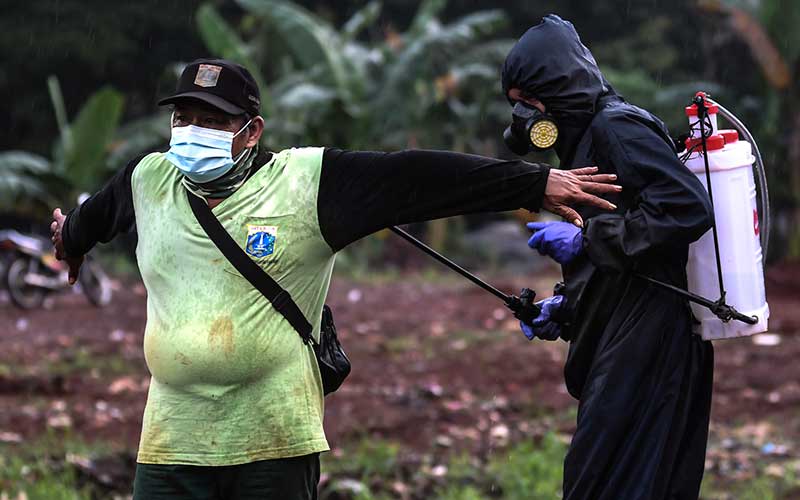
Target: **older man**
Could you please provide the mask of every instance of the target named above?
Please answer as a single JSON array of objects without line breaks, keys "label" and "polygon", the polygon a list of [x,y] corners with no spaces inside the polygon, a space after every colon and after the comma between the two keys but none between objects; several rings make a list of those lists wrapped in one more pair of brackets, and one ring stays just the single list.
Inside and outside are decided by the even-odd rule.
[{"label": "older man", "polygon": [[185,67],[176,94],[159,103],[174,106],[170,149],[130,163],[100,191],[65,217],[56,208],[52,228],[58,257],[68,260],[74,281],[83,255],[98,241],[105,242],[136,225],[138,234],[137,259],[148,295],[144,351],[152,378],[143,422],[134,492],[135,499],[174,498],[263,498],[287,500],[316,498],[320,452],[329,449],[323,430],[323,390],[314,352],[208,239],[190,210],[186,191],[206,201],[231,237],[289,293],[312,324],[319,325],[336,253],[358,239],[388,226],[474,212],[548,208],[574,221],[580,218],[566,203],[589,204],[607,210],[614,206],[590,194],[617,191],[609,174],[588,179],[594,168],[572,173],[550,171],[547,166],[438,151],[354,152],[328,148],[303,148],[271,153],[258,148],[264,122],[259,113],[259,90],[247,69],[225,60],[198,60]]}]

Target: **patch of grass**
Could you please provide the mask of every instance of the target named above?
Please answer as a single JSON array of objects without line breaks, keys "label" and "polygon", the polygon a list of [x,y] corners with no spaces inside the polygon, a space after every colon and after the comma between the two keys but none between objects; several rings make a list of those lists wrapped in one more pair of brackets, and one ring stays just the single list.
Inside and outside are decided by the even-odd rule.
[{"label": "patch of grass", "polygon": [[437,500],[485,500],[487,497],[479,490],[472,486],[466,485],[467,486],[451,485],[437,492],[434,497]]},{"label": "patch of grass", "polygon": [[566,451],[566,446],[556,435],[549,433],[537,444],[526,442],[517,445],[507,451],[492,458],[487,468],[502,493],[502,498],[509,500],[548,500],[560,497],[561,491],[563,468],[563,461]]},{"label": "patch of grass", "polygon": [[320,499],[345,497],[360,500],[377,500],[385,498],[397,498],[397,492],[392,490],[393,484],[402,483],[411,489],[413,498],[431,498],[437,500],[482,500],[490,498],[502,498],[508,500],[533,500],[558,498],[561,494],[562,466],[566,446],[556,434],[548,434],[539,443],[525,442],[498,453],[486,463],[469,454],[453,455],[446,462],[436,461],[448,467],[445,477],[430,474],[431,456],[410,462],[403,462],[398,444],[378,439],[363,438],[340,453],[322,455],[322,470],[332,477],[332,482],[321,491]]},{"label": "patch of grass", "polygon": [[79,373],[87,374],[94,372],[102,376],[114,376],[137,372],[139,361],[128,361],[120,355],[96,354],[85,348],[67,350],[56,362],[46,364],[45,368],[37,367],[44,373],[55,375],[69,375]]},{"label": "patch of grass", "polygon": [[420,346],[416,338],[410,335],[398,335],[389,337],[383,342],[383,344],[390,355],[398,355],[418,349]]},{"label": "patch of grass", "polygon": [[[42,460],[28,459],[14,456],[0,456],[0,498],[6,495],[10,498],[27,498],[31,500],[92,500],[91,491],[87,488],[78,489],[74,472],[70,469],[58,469],[52,467]],[[7,451],[0,448],[5,455]]]},{"label": "patch of grass", "polygon": [[800,482],[791,467],[786,467],[785,474],[779,477],[767,475],[762,470],[756,478],[742,481],[724,481],[718,476],[711,474],[706,474],[702,482],[700,497],[703,500],[786,500],[796,498],[800,490]]},{"label": "patch of grass", "polygon": [[385,480],[395,475],[401,446],[395,443],[378,439],[363,438],[353,445],[346,448],[342,454],[338,457],[332,453],[323,454],[321,458],[322,469],[332,474],[340,474],[358,478],[366,482],[374,478]]},{"label": "patch of grass", "polygon": [[97,497],[89,485],[79,486],[74,469],[67,466],[65,457],[69,454],[82,455],[102,454],[109,451],[104,445],[90,445],[68,434],[50,432],[35,441],[22,444],[0,444],[0,497],[17,498],[24,494],[30,500],[91,500]]},{"label": "patch of grass", "polygon": [[320,495],[320,499],[345,497],[357,500],[388,500],[394,497],[383,490],[400,476],[399,465],[400,446],[393,442],[365,437],[345,448],[341,453],[326,453],[321,455],[321,467],[323,472],[331,475],[334,479],[329,486],[322,488]]},{"label": "patch of grass", "polygon": [[487,496],[483,493],[482,488],[488,485],[488,481],[479,461],[468,454],[462,454],[451,457],[449,461],[447,476],[446,475],[447,484],[436,489],[433,497],[438,500],[483,500]]}]

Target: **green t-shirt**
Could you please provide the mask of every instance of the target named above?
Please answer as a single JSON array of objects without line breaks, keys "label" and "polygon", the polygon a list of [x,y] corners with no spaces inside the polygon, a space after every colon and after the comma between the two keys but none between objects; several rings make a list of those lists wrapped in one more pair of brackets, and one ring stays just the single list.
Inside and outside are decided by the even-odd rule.
[{"label": "green t-shirt", "polygon": [[[255,288],[239,274],[209,239],[192,214],[179,171],[158,152],[145,157],[133,171],[132,188],[138,236],[137,259],[147,293],[147,321],[144,340],[145,359],[152,375],[137,461],[152,464],[225,465],[304,455],[329,449],[323,430],[323,389],[313,350]],[[238,190],[212,210],[227,231],[294,299],[318,333],[322,309],[336,256],[321,235],[317,213],[317,197],[323,148],[289,149],[276,154]]]}]

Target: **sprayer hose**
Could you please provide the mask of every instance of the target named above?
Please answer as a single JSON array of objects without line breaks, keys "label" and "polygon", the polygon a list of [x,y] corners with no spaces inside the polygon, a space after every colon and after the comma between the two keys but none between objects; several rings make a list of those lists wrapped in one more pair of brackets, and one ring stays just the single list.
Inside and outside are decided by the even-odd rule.
[{"label": "sprayer hose", "polygon": [[759,202],[759,228],[763,259],[764,265],[766,262],[766,258],[768,254],[768,248],[770,228],[770,212],[768,188],[764,164],[758,147],[752,135],[741,121],[731,112],[715,101],[719,109],[719,114],[731,123],[743,139],[747,140],[751,144],[753,153],[755,160],[756,181],[758,186]]}]

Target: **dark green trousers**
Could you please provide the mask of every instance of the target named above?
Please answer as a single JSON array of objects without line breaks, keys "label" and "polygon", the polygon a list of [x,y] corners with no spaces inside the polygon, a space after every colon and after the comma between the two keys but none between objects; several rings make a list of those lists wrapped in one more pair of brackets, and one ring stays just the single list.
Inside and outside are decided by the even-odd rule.
[{"label": "dark green trousers", "polygon": [[285,459],[265,460],[240,465],[211,467],[211,466],[137,464],[134,485],[133,500],[316,500],[320,472],[319,453]]}]

